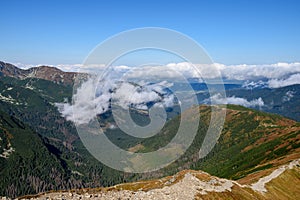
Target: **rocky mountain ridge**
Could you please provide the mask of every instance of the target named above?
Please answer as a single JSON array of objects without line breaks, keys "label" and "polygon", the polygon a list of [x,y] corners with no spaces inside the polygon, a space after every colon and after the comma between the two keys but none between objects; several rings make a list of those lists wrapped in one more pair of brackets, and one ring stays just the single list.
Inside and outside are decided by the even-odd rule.
[{"label": "rocky mountain ridge", "polygon": [[3,76],[7,76],[19,79],[35,78],[42,79],[54,82],[55,83],[68,85],[72,85],[74,82],[74,80],[78,74],[79,73],[73,72],[65,72],[59,69],[54,67],[44,66],[40,66],[27,69],[21,69],[11,64],[0,61],[0,72]]}]

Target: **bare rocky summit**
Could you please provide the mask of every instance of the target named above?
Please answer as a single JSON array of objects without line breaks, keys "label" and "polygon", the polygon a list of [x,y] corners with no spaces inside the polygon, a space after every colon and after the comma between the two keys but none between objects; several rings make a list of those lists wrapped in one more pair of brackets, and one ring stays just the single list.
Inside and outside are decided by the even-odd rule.
[{"label": "bare rocky summit", "polygon": [[65,72],[59,69],[54,67],[44,66],[35,67],[27,69],[21,69],[11,64],[3,62],[0,61],[0,75],[7,76],[19,79],[34,78],[42,79],[54,82],[55,83],[68,85],[72,85],[73,84],[76,77],[80,73],[72,72]]}]

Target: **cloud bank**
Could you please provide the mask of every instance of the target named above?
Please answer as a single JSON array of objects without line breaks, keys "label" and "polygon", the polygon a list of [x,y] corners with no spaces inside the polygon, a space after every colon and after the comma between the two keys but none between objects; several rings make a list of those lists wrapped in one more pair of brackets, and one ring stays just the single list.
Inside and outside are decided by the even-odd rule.
[{"label": "cloud bank", "polygon": [[[133,78],[137,78],[150,76],[154,76],[161,78],[169,79],[178,77],[178,74],[182,74],[185,78],[197,78],[207,80],[216,78],[220,76],[226,80],[240,81],[246,83],[244,87],[248,88],[259,87],[263,86],[272,88],[276,88],[296,84],[300,84],[300,62],[252,65],[243,64],[239,65],[226,65],[218,63],[208,64],[193,64],[186,62],[182,62],[180,63],[170,63],[166,65],[148,66],[144,66],[141,68],[135,68],[133,73],[129,74]],[[106,67],[104,64],[92,64],[88,65],[78,64],[63,64],[54,66],[64,71],[87,72],[92,72],[96,71],[98,72],[105,71]],[[134,67],[123,65],[118,66],[113,66],[109,69],[116,74],[130,72]],[[15,65],[25,68],[33,67],[33,65],[25,65],[18,63]]]},{"label": "cloud bank", "polygon": [[290,76],[285,79],[272,79],[268,81],[268,86],[271,88],[278,88],[287,86],[291,85],[300,84],[300,73],[296,74],[294,74]]},{"label": "cloud bank", "polygon": [[209,104],[231,104],[240,105],[246,107],[260,107],[264,106],[264,102],[260,96],[258,99],[254,99],[250,101],[249,101],[246,99],[238,97],[233,96],[231,97],[227,97],[225,98],[220,95],[220,94],[217,94],[213,95],[209,98],[204,100],[204,103]]},{"label": "cloud bank", "polygon": [[72,104],[68,103],[55,103],[59,111],[65,118],[78,124],[85,124],[98,115],[106,112],[111,109],[111,103],[126,109],[130,107],[138,109],[147,110],[148,108],[148,103],[151,103],[151,106],[164,107],[169,107],[173,106],[174,100],[174,95],[165,90],[166,87],[170,87],[169,83],[165,81],[155,84],[143,82],[143,85],[135,84],[128,82],[122,82],[112,79],[105,79],[100,81],[96,78],[90,78],[79,87],[74,95]]},{"label": "cloud bank", "polygon": [[[223,79],[243,82],[243,88],[250,89],[261,87],[278,88],[296,84],[300,84],[300,63],[283,63],[260,65],[226,65],[216,63],[207,65],[183,62],[181,63],[172,63],[161,66],[155,66],[131,67],[124,65],[110,67],[108,71],[105,65],[84,66],[76,64],[75,68],[70,65],[58,65],[57,67],[66,71],[71,71],[75,69],[82,71],[102,73],[107,71],[110,76],[104,79],[100,82],[95,79],[90,79],[79,87],[74,95],[72,104],[66,103],[57,103],[56,105],[63,116],[72,121],[79,123],[87,123],[96,116],[106,112],[111,109],[111,103],[118,105],[125,109],[132,108],[147,110],[149,106],[168,107],[173,107],[175,96],[165,90],[173,85],[169,83],[173,80],[177,80],[180,75],[186,78],[196,78],[201,81],[218,78],[220,75]],[[216,94],[207,99],[202,103],[223,104],[232,104],[241,105],[247,107],[260,107],[264,106],[264,102],[262,98],[249,100],[242,98],[233,96],[225,98],[220,95]],[[289,101],[294,97],[294,92],[288,92],[282,99],[282,101]],[[127,81],[120,81],[124,73],[129,80],[134,80],[135,84]],[[156,80],[167,80],[170,82],[164,81],[154,84],[149,78]]]},{"label": "cloud bank", "polygon": [[224,80],[235,81],[243,82],[245,88],[251,89],[258,87],[263,87],[276,88],[283,87],[296,84],[300,84],[300,63],[281,63],[265,65],[227,65],[216,63],[208,65],[198,64],[192,64],[184,62],[182,63],[173,63],[163,66],[150,66],[143,68],[135,70],[135,73],[130,76],[135,77],[140,77],[155,76],[159,78],[174,78],[181,74],[185,77],[192,78],[197,78],[200,80],[205,81],[217,78],[221,76]]}]

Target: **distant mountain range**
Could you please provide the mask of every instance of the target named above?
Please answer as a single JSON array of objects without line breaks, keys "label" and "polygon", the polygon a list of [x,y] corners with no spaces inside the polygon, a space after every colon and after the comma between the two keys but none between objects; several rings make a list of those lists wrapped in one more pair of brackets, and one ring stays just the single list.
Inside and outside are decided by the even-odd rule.
[{"label": "distant mountain range", "polygon": [[[201,119],[198,132],[193,143],[183,156],[173,163],[165,168],[152,173],[138,174],[124,173],[107,167],[93,158],[85,148],[80,140],[73,123],[63,118],[55,105],[58,102],[71,102],[72,96],[72,86],[76,73],[64,72],[58,69],[44,66],[23,70],[9,64],[0,62],[0,180],[0,196],[14,197],[52,190],[66,190],[70,189],[104,187],[126,182],[165,177],[179,173],[171,184],[179,182],[185,175],[192,180],[195,179],[188,174],[194,174],[202,180],[207,176],[207,180],[216,180],[217,186],[219,179],[206,175],[201,176],[202,172],[187,171],[179,172],[185,169],[202,170],[219,177],[236,180],[248,184],[250,180],[265,175],[283,165],[300,158],[300,129],[299,118],[299,96],[300,86],[296,85],[275,89],[258,89],[250,90],[235,86],[227,88],[227,96],[233,96],[247,99],[249,101],[261,97],[264,103],[262,107],[253,107],[257,110],[235,105],[227,105],[227,111],[226,122],[221,136],[213,150],[205,158],[198,160],[198,153],[210,121],[211,107],[207,105],[200,105]],[[109,139],[122,148],[134,152],[147,152],[155,150],[163,146],[172,139],[180,122],[180,113],[176,114],[167,123],[161,132],[154,136],[147,139],[131,137],[117,128],[113,129],[107,129]],[[282,178],[276,179],[274,186],[270,186],[270,198],[277,194],[272,188],[281,188],[280,194],[282,198],[289,197],[287,193],[298,194],[294,186],[288,190],[285,184],[288,180],[298,185],[299,169],[296,165]],[[241,195],[250,199],[248,192],[260,198],[261,194],[252,189],[246,189],[237,185],[232,193],[211,193],[207,191],[208,195],[213,195],[204,198],[220,197],[218,195]],[[137,110],[132,110],[132,117],[142,123],[147,123],[148,116]],[[102,127],[114,122],[109,112],[99,116]],[[205,90],[199,90],[198,98],[201,103],[209,97]],[[272,114],[260,111],[259,109],[268,111],[276,114]],[[286,118],[278,114],[283,114],[291,119]],[[123,187],[131,187],[130,184]],[[181,174],[181,178],[177,178]]]},{"label": "distant mountain range", "polygon": [[[297,121],[300,121],[300,85],[292,85],[284,87],[278,88],[262,88],[248,89],[240,87],[236,87],[232,89],[226,89],[227,102],[230,104],[238,103],[237,104],[245,106],[249,106],[252,108],[260,110],[267,112],[279,114]],[[200,103],[209,103],[210,94],[205,90],[203,90],[197,94],[198,100]],[[220,102],[225,102],[225,99],[216,99]],[[260,103],[254,103],[260,100]]]}]

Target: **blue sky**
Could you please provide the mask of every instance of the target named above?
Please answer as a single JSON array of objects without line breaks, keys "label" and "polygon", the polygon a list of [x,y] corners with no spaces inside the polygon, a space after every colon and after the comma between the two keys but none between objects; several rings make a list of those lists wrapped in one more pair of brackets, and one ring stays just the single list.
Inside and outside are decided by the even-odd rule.
[{"label": "blue sky", "polygon": [[189,36],[203,46],[215,62],[227,64],[261,64],[283,62],[300,62],[300,1],[294,0],[281,0],[276,1],[268,0],[239,0],[173,1],[154,0],[150,1],[80,1],[72,0],[32,1],[0,0],[0,59],[8,62],[30,64],[69,64],[82,63],[84,59],[95,46],[112,35],[129,29],[145,27],[161,27],[173,29]]}]

